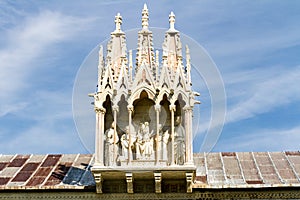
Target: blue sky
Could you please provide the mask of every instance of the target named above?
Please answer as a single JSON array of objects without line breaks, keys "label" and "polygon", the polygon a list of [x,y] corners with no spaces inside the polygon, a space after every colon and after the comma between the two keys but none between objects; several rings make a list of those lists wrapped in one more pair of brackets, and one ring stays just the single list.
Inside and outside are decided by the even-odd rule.
[{"label": "blue sky", "polygon": [[[204,47],[216,64],[223,79],[227,98],[227,110],[226,121],[221,135],[213,151],[270,151],[299,150],[300,144],[300,89],[299,85],[300,77],[300,1],[274,1],[175,1],[146,1],[150,15],[150,26],[168,28],[168,16],[171,10],[176,14],[176,28],[195,40]],[[0,154],[29,153],[41,154],[48,153],[89,153],[81,143],[73,120],[72,107],[72,91],[77,72],[84,59],[95,46],[107,38],[114,29],[114,17],[118,11],[123,17],[123,30],[141,27],[141,12],[144,2],[138,1],[87,1],[2,1],[0,6]],[[200,107],[202,124],[206,124],[209,120],[210,98],[207,92],[198,91],[202,94]],[[204,129],[195,140],[194,151],[198,151],[205,133]],[[192,83],[197,86],[197,80]]]}]

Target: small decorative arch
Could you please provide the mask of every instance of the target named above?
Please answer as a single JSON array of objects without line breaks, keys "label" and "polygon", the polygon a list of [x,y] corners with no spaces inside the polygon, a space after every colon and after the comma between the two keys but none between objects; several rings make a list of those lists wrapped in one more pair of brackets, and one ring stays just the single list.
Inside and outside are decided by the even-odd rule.
[{"label": "small decorative arch", "polygon": [[148,98],[153,100],[155,96],[155,91],[152,87],[148,87],[144,86],[145,87],[141,87],[134,91],[128,100],[128,104],[131,105],[133,105],[133,103],[137,98],[138,100],[140,96],[143,91],[145,91],[147,93],[148,97]]}]

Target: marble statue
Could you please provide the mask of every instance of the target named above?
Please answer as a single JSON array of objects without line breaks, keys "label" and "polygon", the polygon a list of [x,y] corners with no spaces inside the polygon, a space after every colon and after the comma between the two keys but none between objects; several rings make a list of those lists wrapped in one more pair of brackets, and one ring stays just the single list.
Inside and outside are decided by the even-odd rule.
[{"label": "marble statue", "polygon": [[106,136],[105,143],[105,165],[107,166],[111,166],[116,164],[116,161],[118,153],[118,146],[117,144],[119,140],[117,133],[114,128],[114,123],[113,121],[110,128],[106,130],[105,135]]},{"label": "marble statue", "polygon": [[184,164],[185,156],[185,130],[183,126],[181,124],[181,117],[177,115],[175,123],[174,140],[174,148],[175,160],[175,164],[179,164],[180,165]]}]

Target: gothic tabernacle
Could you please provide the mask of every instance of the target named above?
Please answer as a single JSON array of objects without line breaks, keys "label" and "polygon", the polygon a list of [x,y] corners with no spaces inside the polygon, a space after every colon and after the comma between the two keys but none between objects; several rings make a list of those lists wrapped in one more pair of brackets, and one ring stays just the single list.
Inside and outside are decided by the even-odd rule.
[{"label": "gothic tabernacle", "polygon": [[127,51],[125,33],[121,30],[122,18],[119,12],[115,18],[115,28],[107,45],[107,53],[105,58],[102,45],[99,51],[98,82],[97,92],[91,95],[94,99],[94,107],[96,114],[95,163],[92,169],[97,185],[97,191],[101,194],[103,185],[111,181],[126,180],[127,192],[134,193],[134,182],[140,180],[153,182],[153,191],[161,193],[161,181],[174,180],[179,180],[179,184],[184,183],[187,192],[191,191],[191,185],[195,170],[193,161],[192,138],[192,113],[194,104],[199,102],[194,99],[199,94],[191,90],[191,66],[188,46],[185,47],[185,67],[183,62],[182,47],[179,32],[174,28],[175,16],[172,11],[169,17],[170,28],[165,34],[165,39],[162,45],[162,60],[159,59],[159,51],[153,49],[152,33],[149,29],[148,18],[148,10],[145,4],[142,13],[142,28],[138,33],[138,42],[136,52],[136,60],[135,67],[133,67],[132,50]]}]

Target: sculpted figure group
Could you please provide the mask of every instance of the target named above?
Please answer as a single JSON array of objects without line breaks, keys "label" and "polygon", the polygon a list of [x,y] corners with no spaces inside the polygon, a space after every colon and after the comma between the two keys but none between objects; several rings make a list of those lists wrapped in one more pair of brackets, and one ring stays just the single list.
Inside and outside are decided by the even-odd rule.
[{"label": "sculpted figure group", "polygon": [[[113,122],[110,128],[105,131],[105,147],[104,158],[106,166],[113,166],[117,165],[123,159],[127,159],[129,155],[128,152],[130,147],[132,152],[133,160],[155,160],[155,151],[158,151],[159,160],[169,162],[171,158],[171,137],[170,130],[163,131],[163,127],[159,124],[159,134],[156,138],[156,131],[154,134],[154,129],[150,131],[149,122],[140,123],[137,129],[132,125],[126,127],[123,134],[120,137],[115,129],[114,122]],[[180,118],[176,118],[174,132],[174,150],[175,164],[181,165],[184,163],[185,155],[185,130],[181,123]],[[131,134],[131,146],[130,142],[129,131]]]}]

